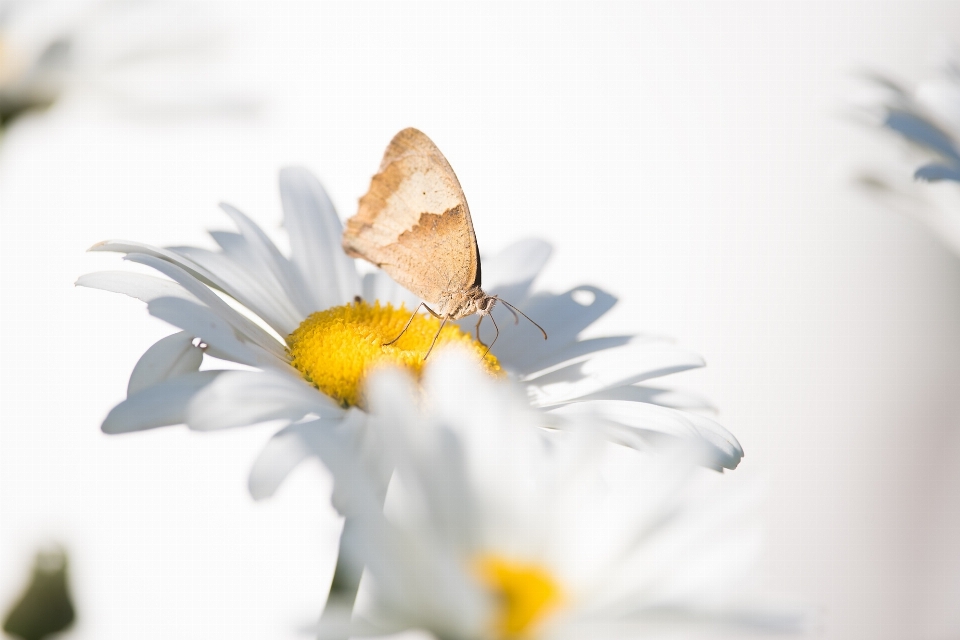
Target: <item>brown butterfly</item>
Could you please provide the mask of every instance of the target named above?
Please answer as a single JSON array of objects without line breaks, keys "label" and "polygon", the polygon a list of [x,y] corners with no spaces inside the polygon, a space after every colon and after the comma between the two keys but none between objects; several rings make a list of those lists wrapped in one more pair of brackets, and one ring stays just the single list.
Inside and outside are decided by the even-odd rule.
[{"label": "brown butterfly", "polygon": [[[365,259],[381,268],[397,282],[418,296],[434,305],[436,310],[425,303],[420,304],[441,321],[441,329],[448,320],[455,320],[477,313],[479,317],[476,328],[478,342],[480,324],[485,316],[490,316],[497,332],[491,347],[500,333],[491,313],[496,301],[503,301],[518,322],[518,312],[540,329],[546,340],[547,334],[542,328],[510,303],[484,293],[481,287],[481,268],[478,246],[468,206],[460,184],[450,164],[433,142],[417,129],[407,128],[397,134],[388,145],[378,172],[372,179],[369,191],[360,199],[358,213],[347,221],[341,245],[348,255]],[[386,345],[392,344],[401,337],[419,311],[419,305],[400,334]],[[439,330],[424,358],[428,357],[439,335]]]}]

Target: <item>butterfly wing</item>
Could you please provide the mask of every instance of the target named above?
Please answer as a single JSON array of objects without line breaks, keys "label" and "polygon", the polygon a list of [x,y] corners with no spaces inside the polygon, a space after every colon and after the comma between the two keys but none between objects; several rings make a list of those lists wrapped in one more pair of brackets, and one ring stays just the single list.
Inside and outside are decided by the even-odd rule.
[{"label": "butterfly wing", "polygon": [[445,157],[428,137],[417,129],[409,128],[397,134],[386,149],[379,171],[372,179],[369,190],[360,200],[358,213],[347,221],[342,243],[348,256],[364,258],[385,270],[394,280],[428,302],[437,302],[450,295],[480,285],[480,265],[477,243],[467,203],[458,179]]}]

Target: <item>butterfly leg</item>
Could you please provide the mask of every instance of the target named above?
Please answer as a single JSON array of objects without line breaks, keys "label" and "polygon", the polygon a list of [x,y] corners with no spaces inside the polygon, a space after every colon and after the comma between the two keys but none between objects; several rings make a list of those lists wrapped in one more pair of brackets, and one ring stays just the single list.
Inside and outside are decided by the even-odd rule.
[{"label": "butterfly leg", "polygon": [[382,346],[388,346],[398,341],[409,327],[419,311],[420,307],[423,307],[435,317],[440,318],[442,317],[435,312],[428,306],[425,303],[421,302],[408,320],[401,332],[392,340],[381,345]]},{"label": "butterfly leg", "polygon": [[[439,336],[449,317],[444,316],[441,323],[440,327],[435,335],[430,347],[427,352],[423,359],[425,361],[429,356],[432,351]],[[430,311],[429,307],[426,308]]]},{"label": "butterfly leg", "polygon": [[478,343],[485,347],[487,346],[482,340],[480,334],[480,326],[485,315],[479,315],[478,320],[475,326],[476,338]]},{"label": "butterfly leg", "polygon": [[[487,346],[486,350],[480,360],[483,361],[497,340],[499,336],[499,329],[497,324],[491,313],[490,316],[495,328],[496,333],[494,339],[489,346]],[[478,326],[479,328],[479,321]]]}]

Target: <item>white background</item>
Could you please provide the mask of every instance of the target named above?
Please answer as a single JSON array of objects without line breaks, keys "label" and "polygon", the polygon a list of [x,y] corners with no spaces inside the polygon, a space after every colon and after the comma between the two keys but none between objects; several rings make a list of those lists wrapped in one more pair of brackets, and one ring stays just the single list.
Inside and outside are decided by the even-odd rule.
[{"label": "white background", "polygon": [[271,427],[203,435],[176,428],[115,438],[99,433],[101,418],[123,395],[131,366],[152,342],[171,331],[132,300],[71,286],[79,274],[120,265],[118,257],[83,253],[95,241],[120,237],[158,244],[209,244],[202,230],[228,226],[215,204],[227,199],[279,237],[278,168],[301,162],[321,177],[344,218],[352,213],[392,134],[408,125],[425,130],[451,160],[468,196],[481,248],[488,254],[522,236],[543,236],[557,247],[542,284],[558,291],[589,282],[622,298],[599,331],[664,333],[705,356],[709,366],[676,382],[711,396],[748,454],[732,476],[766,482],[767,546],[761,571],[769,590],[811,605],[821,614],[820,637],[849,639],[944,638],[960,634],[960,473],[960,264],[926,228],[858,192],[852,176],[878,157],[897,158],[894,141],[855,124],[845,116],[856,71],[875,67],[912,79],[929,72],[940,37],[960,36],[960,3],[660,2],[656,3],[223,3],[219,28],[228,36],[220,72],[262,103],[259,113],[161,116],[118,109],[100,92],[80,86],[50,112],[20,120],[0,144],[0,376],[0,604],[15,598],[37,543],[56,539],[69,547],[80,619],[71,638],[292,637],[318,613],[328,583],[338,525],[326,502],[327,481],[318,466],[301,469],[273,500],[255,505],[245,492],[245,473]]}]

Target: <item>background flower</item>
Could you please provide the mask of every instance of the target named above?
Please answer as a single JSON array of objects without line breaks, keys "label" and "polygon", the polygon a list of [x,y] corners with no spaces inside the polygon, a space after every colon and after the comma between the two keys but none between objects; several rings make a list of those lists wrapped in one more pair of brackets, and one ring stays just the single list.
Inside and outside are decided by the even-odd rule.
[{"label": "background flower", "polygon": [[889,147],[882,155],[875,154],[859,173],[859,184],[882,206],[917,219],[930,228],[955,253],[960,252],[960,218],[955,214],[960,208],[960,192],[955,185],[960,179],[960,67],[955,47],[941,47],[938,68],[925,74],[919,81],[903,82],[884,72],[869,74],[858,98],[859,116],[873,126],[878,125],[895,134],[904,144]]},{"label": "background flower", "polygon": [[223,31],[219,32],[210,6],[199,2],[157,2],[153,0],[83,0],[73,2],[2,0],[0,4],[0,127],[26,112],[47,108],[69,91],[97,95],[120,107],[143,114],[228,113],[248,112],[256,107],[250,94],[233,87],[214,71],[218,48],[223,46]]}]

